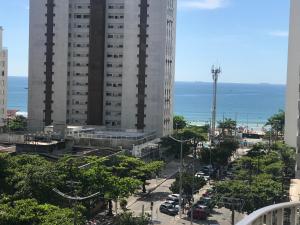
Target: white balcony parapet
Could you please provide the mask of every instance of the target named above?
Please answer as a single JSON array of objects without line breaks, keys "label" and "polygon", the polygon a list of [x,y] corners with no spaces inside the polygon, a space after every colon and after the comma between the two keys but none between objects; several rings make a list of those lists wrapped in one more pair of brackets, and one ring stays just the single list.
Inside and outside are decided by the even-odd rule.
[{"label": "white balcony parapet", "polygon": [[284,225],[282,224],[294,225],[299,224],[299,216],[300,202],[285,202],[287,203],[283,203],[271,205],[260,209],[252,213],[236,224],[239,225]]}]

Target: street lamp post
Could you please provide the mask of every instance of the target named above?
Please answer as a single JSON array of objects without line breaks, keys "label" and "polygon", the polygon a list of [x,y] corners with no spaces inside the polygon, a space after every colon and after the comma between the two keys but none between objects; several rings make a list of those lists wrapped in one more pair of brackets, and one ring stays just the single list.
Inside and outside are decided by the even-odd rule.
[{"label": "street lamp post", "polygon": [[193,173],[192,171],[193,176],[192,181],[192,196],[191,209],[190,213],[191,211],[191,215],[190,224],[193,225],[193,213],[194,197],[194,191],[195,175],[194,177],[195,171],[195,163],[196,151],[197,147],[197,143],[194,139],[194,143],[195,147],[193,150],[193,162],[192,169]]},{"label": "street lamp post", "polygon": [[180,145],[181,143],[180,152],[180,178],[179,182],[180,188],[179,193],[180,191],[179,196],[180,194],[179,199],[179,208],[180,206],[179,210],[180,208],[179,215],[181,219],[182,215],[182,174],[183,170],[182,172],[183,168],[183,147],[182,136],[181,138]]},{"label": "street lamp post", "polygon": [[169,136],[171,139],[175,141],[180,143],[180,161],[179,178],[179,187],[180,185],[179,190],[179,216],[181,219],[182,215],[182,179],[183,163],[183,143],[185,143],[191,141],[191,139],[187,140],[183,140],[181,136],[181,139],[179,140],[171,136]]}]

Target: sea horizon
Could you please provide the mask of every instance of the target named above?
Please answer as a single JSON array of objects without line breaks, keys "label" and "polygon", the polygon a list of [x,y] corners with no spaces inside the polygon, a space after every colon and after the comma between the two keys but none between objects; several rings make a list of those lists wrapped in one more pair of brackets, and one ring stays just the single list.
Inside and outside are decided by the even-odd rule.
[{"label": "sea horizon", "polygon": [[[275,83],[265,82],[253,83],[237,82],[224,82],[220,81],[220,82],[217,83],[220,84],[240,84],[257,85],[281,85],[286,86],[286,83]],[[176,83],[208,83],[210,84],[214,82],[208,81],[189,81],[175,80]],[[25,75],[8,75],[8,77],[13,77],[28,78],[28,76],[27,75],[23,76]]]},{"label": "sea horizon", "polygon": [[[284,109],[285,99],[285,91],[286,85],[282,84],[256,83],[258,84],[234,83],[219,82],[218,85],[218,90],[217,121],[222,120],[225,118],[231,118],[236,120],[240,126],[248,126],[253,128],[258,127],[262,127],[270,116],[282,109]],[[175,81],[174,99],[174,114],[184,116],[187,120],[193,124],[209,124],[211,116],[212,82],[193,81]],[[8,83],[9,88],[8,99],[8,109],[17,109],[22,114],[26,115],[27,111],[28,83],[28,77],[24,76],[9,76]]]}]

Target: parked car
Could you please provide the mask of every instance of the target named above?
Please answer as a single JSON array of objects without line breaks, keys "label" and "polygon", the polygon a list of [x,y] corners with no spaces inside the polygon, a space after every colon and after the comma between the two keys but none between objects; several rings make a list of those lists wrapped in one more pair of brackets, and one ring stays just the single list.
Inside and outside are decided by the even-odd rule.
[{"label": "parked car", "polygon": [[188,211],[187,215],[190,219],[191,215],[192,210],[191,212],[192,209],[193,211],[193,219],[200,220],[207,220],[208,216],[208,215],[205,211],[204,209],[198,208],[193,207],[193,208]]},{"label": "parked car", "polygon": [[178,194],[170,194],[169,196],[168,194],[167,201],[169,201],[179,202],[180,195]]},{"label": "parked car", "polygon": [[212,166],[210,165],[206,166],[205,166],[200,170],[204,173],[206,174],[204,175],[208,175],[213,174],[214,171],[213,170]]},{"label": "parked car", "polygon": [[203,209],[207,214],[208,216],[210,214],[211,210],[208,206],[196,204],[192,207],[195,208]]},{"label": "parked car", "polygon": [[178,209],[179,212],[179,207],[180,209],[179,204],[180,203],[173,201],[169,200],[168,199],[165,203],[173,205],[176,209]]},{"label": "parked car", "polygon": [[178,214],[179,211],[177,207],[176,207],[172,204],[165,202],[166,203],[162,203],[160,206],[160,208],[159,208],[161,213],[163,213],[174,216]]},{"label": "parked car", "polygon": [[204,173],[205,172],[200,171],[196,173],[195,176],[195,177],[199,178],[203,178],[206,182],[207,181],[211,178]]},{"label": "parked car", "polygon": [[213,195],[214,190],[211,188],[209,189],[205,190],[207,191],[201,196],[206,197],[212,197]]},{"label": "parked car", "polygon": [[196,173],[195,176],[196,177],[201,177],[205,176],[205,173],[202,171],[200,171]]},{"label": "parked car", "polygon": [[199,201],[198,200],[196,204],[198,205],[202,205],[210,207],[213,207],[211,206],[212,204],[212,198],[208,197],[201,197]]}]

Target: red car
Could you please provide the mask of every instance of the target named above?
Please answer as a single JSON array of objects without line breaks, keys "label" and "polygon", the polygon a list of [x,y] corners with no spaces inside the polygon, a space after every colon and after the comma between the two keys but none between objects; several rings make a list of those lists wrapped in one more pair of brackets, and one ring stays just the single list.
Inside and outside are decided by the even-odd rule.
[{"label": "red car", "polygon": [[[193,219],[200,220],[207,220],[208,215],[206,211],[204,209],[198,208],[193,208]],[[191,218],[191,210],[189,210],[187,214],[189,218],[190,216]]]}]

